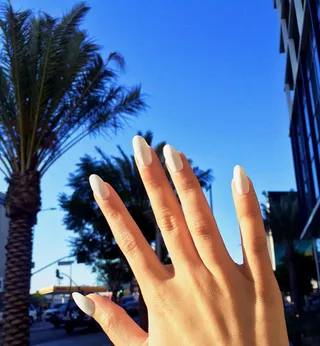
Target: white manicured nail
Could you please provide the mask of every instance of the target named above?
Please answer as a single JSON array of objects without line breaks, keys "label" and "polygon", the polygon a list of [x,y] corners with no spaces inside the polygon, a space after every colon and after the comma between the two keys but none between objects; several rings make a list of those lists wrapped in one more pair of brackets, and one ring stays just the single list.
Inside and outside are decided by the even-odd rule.
[{"label": "white manicured nail", "polygon": [[143,166],[147,166],[151,164],[152,160],[152,154],[149,146],[143,137],[139,136],[135,136],[132,142],[135,156],[139,164]]},{"label": "white manicured nail", "polygon": [[234,181],[236,189],[238,193],[238,194],[243,195],[247,194],[249,191],[249,181],[247,176],[244,170],[241,166],[238,165],[234,167],[234,171],[233,173],[234,177]]},{"label": "white manicured nail", "polygon": [[77,292],[74,292],[72,295],[73,298],[78,307],[85,313],[90,316],[93,316],[95,309],[95,305],[93,301],[88,298]]},{"label": "white manicured nail", "polygon": [[181,158],[179,154],[173,147],[169,145],[165,145],[163,151],[166,162],[172,172],[178,172],[182,170],[183,168],[183,163]]},{"label": "white manicured nail", "polygon": [[94,174],[93,174],[89,177],[89,181],[92,189],[97,198],[104,200],[110,195],[110,193],[104,182],[98,175]]}]

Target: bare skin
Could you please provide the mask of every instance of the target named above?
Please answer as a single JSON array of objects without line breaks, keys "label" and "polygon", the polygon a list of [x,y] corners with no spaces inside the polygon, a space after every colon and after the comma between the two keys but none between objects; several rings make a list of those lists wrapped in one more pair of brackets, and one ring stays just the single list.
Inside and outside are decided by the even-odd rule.
[{"label": "bare skin", "polygon": [[139,283],[148,309],[149,323],[149,333],[145,333],[118,305],[98,295],[83,296],[75,294],[74,299],[83,311],[93,316],[102,327],[114,344],[118,346],[135,346],[148,345],[152,346],[191,345],[288,346],[288,341],[281,294],[272,270],[268,252],[266,237],[259,206],[252,183],[241,167],[237,166],[234,171],[234,178],[232,182],[232,191],[241,233],[244,261],[242,265],[236,264],[229,255],[224,244],[216,223],[199,184],[185,156],[168,145],[165,149],[166,163],[179,196],[182,206],[178,203],[162,168],[154,152],[141,137],[135,137],[133,141],[137,165],[152,205],[155,216],[172,260],[172,266],[165,266],[160,263],[155,253],[145,239],[113,188],[96,176],[89,178],[97,202],[112,230],[116,240],[127,259]]}]

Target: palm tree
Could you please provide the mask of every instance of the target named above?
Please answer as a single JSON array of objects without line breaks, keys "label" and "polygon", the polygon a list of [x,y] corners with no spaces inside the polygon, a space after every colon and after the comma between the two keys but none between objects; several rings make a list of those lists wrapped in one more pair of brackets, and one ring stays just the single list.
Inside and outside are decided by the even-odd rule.
[{"label": "palm tree", "polygon": [[112,52],[104,62],[99,53],[99,47],[79,26],[90,8],[84,3],[77,4],[69,12],[59,19],[42,12],[35,16],[32,11],[14,11],[10,3],[4,5],[0,18],[0,27],[2,31],[2,48],[0,58],[0,160],[2,164],[1,170],[9,185],[6,197],[6,209],[10,222],[7,246],[4,303],[4,333],[3,342],[4,346],[19,345],[27,346],[29,341],[28,296],[29,298],[33,229],[41,206],[40,187],[41,178],[62,155],[89,134],[98,134],[109,129],[115,130],[122,127],[129,116],[135,115],[146,106],[140,94],[140,87],[126,88],[117,82],[118,72],[125,67],[123,56]]},{"label": "palm tree", "polygon": [[[98,160],[87,155],[81,159],[76,172],[70,175],[68,186],[73,189],[73,193],[69,196],[65,194],[60,195],[60,205],[67,213],[63,220],[68,230],[72,230],[78,235],[72,240],[71,244],[74,254],[84,262],[96,268],[100,264],[119,258],[125,260],[121,252],[115,243],[110,229],[92,197],[92,192],[88,182],[90,174],[95,173],[114,187],[149,243],[156,239],[156,227],[154,218],[150,216],[151,206],[133,156],[129,156],[118,146],[120,157],[108,156],[101,149],[96,148],[101,159]],[[202,187],[207,188],[211,183],[213,179],[211,170],[203,170],[198,167],[193,167],[195,173]],[[153,146],[158,157],[164,166],[163,146],[167,143],[163,141]],[[145,133],[138,132],[147,142],[151,147],[153,143],[153,134],[150,130]],[[146,309],[140,304],[143,313],[140,317],[142,327],[147,328]],[[107,264],[96,269],[109,277],[111,273]],[[168,172],[166,171],[170,182],[174,188]]]},{"label": "palm tree", "polygon": [[[299,311],[301,308],[301,300],[299,287],[299,283],[297,279],[296,250],[295,252],[294,242],[299,239],[301,232],[301,224],[299,214],[299,202],[297,192],[291,191],[280,195],[279,200],[273,200],[269,198],[269,206],[263,205],[262,206],[266,227],[267,229],[271,229],[274,241],[285,246],[285,258],[288,265],[292,300],[296,305]],[[269,197],[266,193],[265,196]]]},{"label": "palm tree", "polygon": [[[151,206],[133,156],[128,156],[119,145],[118,148],[121,156],[109,156],[100,149],[96,148],[97,152],[101,158],[99,159],[86,155],[80,160],[75,173],[70,174],[68,185],[73,191],[72,195],[62,194],[59,197],[60,206],[67,212],[63,220],[67,229],[75,232],[78,236],[70,242],[74,253],[83,262],[94,266],[99,258],[103,260],[118,258],[121,254],[115,243],[109,226],[92,198],[92,193],[87,181],[91,173],[96,173],[113,186],[123,201],[132,216],[140,228],[146,239],[150,242],[155,241],[155,220],[148,215],[151,210]],[[202,187],[205,188],[211,183],[213,179],[211,170],[203,170],[198,167],[193,167],[195,173]],[[165,140],[153,146],[156,154],[164,166],[163,148],[166,144]],[[138,132],[138,134],[144,137],[150,146],[153,144],[153,134],[150,130],[145,133]],[[174,188],[167,170],[169,180]]]}]

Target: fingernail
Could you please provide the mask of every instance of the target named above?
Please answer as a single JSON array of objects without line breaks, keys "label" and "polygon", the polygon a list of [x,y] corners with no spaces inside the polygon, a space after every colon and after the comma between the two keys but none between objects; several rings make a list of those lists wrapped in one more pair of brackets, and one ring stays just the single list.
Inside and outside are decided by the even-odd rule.
[{"label": "fingernail", "polygon": [[72,295],[73,298],[78,307],[85,313],[90,316],[93,316],[95,309],[95,305],[93,301],[88,298],[77,292],[74,292]]},{"label": "fingernail", "polygon": [[135,156],[139,164],[143,166],[147,166],[151,164],[152,160],[152,154],[149,146],[143,137],[139,136],[135,136],[132,142]]},{"label": "fingernail", "polygon": [[170,170],[174,172],[178,172],[182,170],[183,168],[183,163],[181,158],[179,154],[173,147],[169,145],[165,145],[163,149],[164,156],[167,164],[169,166]]},{"label": "fingernail", "polygon": [[234,167],[234,173],[233,171],[235,187],[238,193],[238,194],[243,195],[247,194],[249,191],[249,181],[247,176],[244,170],[241,166],[238,165]]},{"label": "fingernail", "polygon": [[97,198],[104,200],[110,195],[110,193],[104,182],[98,175],[94,174],[93,174],[89,177],[89,181],[92,189]]}]

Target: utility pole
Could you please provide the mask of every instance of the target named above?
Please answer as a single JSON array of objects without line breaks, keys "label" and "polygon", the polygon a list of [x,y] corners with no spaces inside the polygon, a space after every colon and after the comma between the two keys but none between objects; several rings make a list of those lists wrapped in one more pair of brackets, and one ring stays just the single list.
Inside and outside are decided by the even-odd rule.
[{"label": "utility pole", "polygon": [[65,256],[56,260],[53,262],[47,265],[32,273],[31,275],[34,275],[44,270],[60,261],[67,258],[70,258],[70,254],[69,256]]},{"label": "utility pole", "polygon": [[[72,293],[72,265],[74,262],[75,261],[59,261],[58,264],[60,266],[68,266],[69,264],[70,268],[70,275],[67,277],[69,277],[70,281],[69,286],[70,297]],[[68,275],[64,274],[65,275],[67,276]]]}]

